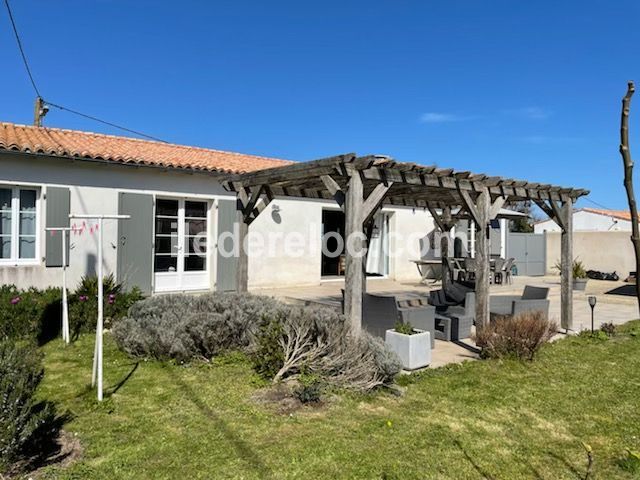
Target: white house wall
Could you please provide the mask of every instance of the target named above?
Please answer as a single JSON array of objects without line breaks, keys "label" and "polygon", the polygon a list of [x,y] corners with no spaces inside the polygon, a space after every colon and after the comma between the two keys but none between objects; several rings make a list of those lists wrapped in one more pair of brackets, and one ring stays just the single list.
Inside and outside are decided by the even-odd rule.
[{"label": "white house wall", "polygon": [[[70,188],[70,213],[75,214],[118,214],[118,192],[125,191],[170,196],[214,199],[230,195],[210,176],[184,173],[151,168],[133,167],[86,161],[73,161],[65,159],[32,156],[19,154],[1,154],[0,159],[0,184],[38,186],[42,200],[48,185]],[[21,288],[34,287],[41,288],[60,284],[61,268],[46,267],[42,259],[45,254],[45,210],[46,200],[40,202],[40,229],[39,260],[37,265],[0,266],[0,281],[4,284],[14,284]],[[97,233],[90,233],[89,229],[95,222],[87,221],[88,228],[82,235],[70,233],[71,247],[68,274],[69,285],[75,285],[83,275],[95,273],[95,261],[97,257]],[[104,274],[115,273],[117,262],[117,222],[106,220],[104,228]],[[210,265],[214,264],[215,251],[210,249]],[[72,224],[82,227],[82,220],[72,220]]]},{"label": "white house wall", "polygon": [[[136,167],[18,154],[0,154],[0,184],[39,186],[42,199],[48,185],[70,188],[70,212],[74,214],[118,214],[118,191],[152,194],[162,196],[211,199],[232,198],[211,175],[192,174],[154,168]],[[321,225],[323,208],[336,208],[335,202],[300,199],[282,199],[276,198],[250,227],[250,232],[262,233],[264,238],[275,237],[272,256],[249,254],[249,285],[253,287],[271,287],[289,285],[316,284],[321,281]],[[429,212],[408,207],[384,209],[390,215],[390,251],[399,253],[389,259],[389,277],[402,281],[414,281],[419,279],[415,265],[410,261],[420,257],[420,245],[430,241],[427,236],[435,227]],[[14,284],[22,288],[33,286],[40,288],[60,284],[61,268],[45,267],[43,259],[45,254],[45,200],[39,203],[40,230],[39,259],[36,265],[0,266],[0,282]],[[83,275],[94,273],[97,254],[97,233],[88,231],[94,223],[87,220],[87,228],[82,235],[71,234],[70,265],[68,271],[69,285],[75,285]],[[115,273],[117,262],[117,226],[115,221],[104,221],[104,273]],[[299,256],[285,256],[284,233],[295,232],[292,241],[300,244],[302,250]],[[216,251],[212,240],[209,261],[211,276],[211,289],[215,289],[215,263]],[[215,206],[210,214],[211,232],[216,237]],[[422,258],[435,258],[434,252],[430,251]],[[75,226],[82,227],[82,221],[75,220]]]},{"label": "white house wall", "polygon": [[[626,220],[618,219],[605,215],[598,214],[591,212],[577,210],[573,215],[573,231],[631,231],[631,222]],[[553,232],[559,232],[560,228],[556,223],[551,220],[547,220],[534,225],[534,229],[535,233],[543,233],[544,231]]]},{"label": "white house wall", "polygon": [[[275,198],[250,226],[249,232],[250,242],[253,237],[266,239],[265,244],[250,248],[254,245],[249,243],[249,287],[273,287],[289,285],[306,285],[319,283],[321,275],[321,224],[323,207],[334,207],[335,203],[306,200]],[[258,254],[261,248],[265,254]]]}]

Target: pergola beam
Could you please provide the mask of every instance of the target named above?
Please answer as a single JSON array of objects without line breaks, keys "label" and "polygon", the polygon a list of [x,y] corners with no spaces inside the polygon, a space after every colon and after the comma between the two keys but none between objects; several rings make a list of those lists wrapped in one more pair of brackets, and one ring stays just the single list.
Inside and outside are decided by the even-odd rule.
[{"label": "pergola beam", "polygon": [[340,186],[330,175],[321,175],[320,178],[325,186],[329,192],[334,198],[340,207],[343,208],[345,200],[345,195]]},{"label": "pergola beam", "polygon": [[381,205],[386,195],[393,184],[391,181],[387,184],[381,183],[377,185],[364,202],[362,209],[363,221],[365,225],[372,219],[374,215]]}]

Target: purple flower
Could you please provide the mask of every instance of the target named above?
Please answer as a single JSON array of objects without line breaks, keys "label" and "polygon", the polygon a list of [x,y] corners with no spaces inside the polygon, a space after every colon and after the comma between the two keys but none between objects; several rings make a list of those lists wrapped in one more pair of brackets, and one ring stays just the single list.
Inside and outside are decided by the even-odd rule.
[{"label": "purple flower", "polygon": [[87,300],[88,298],[88,296],[84,295],[80,295],[79,298],[79,300],[83,302]]},{"label": "purple flower", "polygon": [[116,295],[112,293],[113,294],[109,294],[108,299],[108,303],[111,304],[115,303],[115,299]]},{"label": "purple flower", "polygon": [[13,306],[14,305],[18,303],[21,301],[21,297],[17,296],[13,298],[12,298],[10,302]]}]

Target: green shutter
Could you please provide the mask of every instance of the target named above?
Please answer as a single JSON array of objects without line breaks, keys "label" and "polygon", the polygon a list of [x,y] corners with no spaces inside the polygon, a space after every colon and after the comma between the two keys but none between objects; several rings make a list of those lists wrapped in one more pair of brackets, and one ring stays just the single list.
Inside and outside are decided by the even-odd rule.
[{"label": "green shutter", "polygon": [[152,290],[153,260],[153,195],[120,192],[118,203],[118,214],[131,215],[130,219],[118,220],[117,271],[117,281],[123,283],[126,289],[136,286],[145,294],[151,294]]},{"label": "green shutter", "polygon": [[[46,216],[46,221],[45,223],[47,228],[58,227],[69,227],[70,199],[70,191],[68,188],[54,187],[47,187],[45,196]],[[45,265],[48,267],[62,267],[62,232],[56,232],[53,234],[47,231],[45,234]],[[69,241],[67,244],[67,266],[69,263]]]},{"label": "green shutter", "polygon": [[[220,246],[219,244],[216,264],[216,291],[235,291],[236,285],[237,259],[235,256],[227,257],[220,254]],[[217,227],[218,245],[220,241],[220,236],[225,232],[233,232],[234,224],[236,220],[236,200],[220,200],[218,203],[217,215],[218,219]],[[227,238],[225,242],[226,246],[226,251],[230,251],[232,247],[231,238]]]}]

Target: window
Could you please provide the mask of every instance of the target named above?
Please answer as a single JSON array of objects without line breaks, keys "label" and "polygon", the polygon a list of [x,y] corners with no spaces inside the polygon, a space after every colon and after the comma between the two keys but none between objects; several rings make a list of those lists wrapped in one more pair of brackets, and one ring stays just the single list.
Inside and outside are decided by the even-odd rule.
[{"label": "window", "polygon": [[0,263],[18,263],[35,261],[37,257],[38,233],[38,215],[37,211],[38,201],[38,193],[36,189],[0,186]]}]

